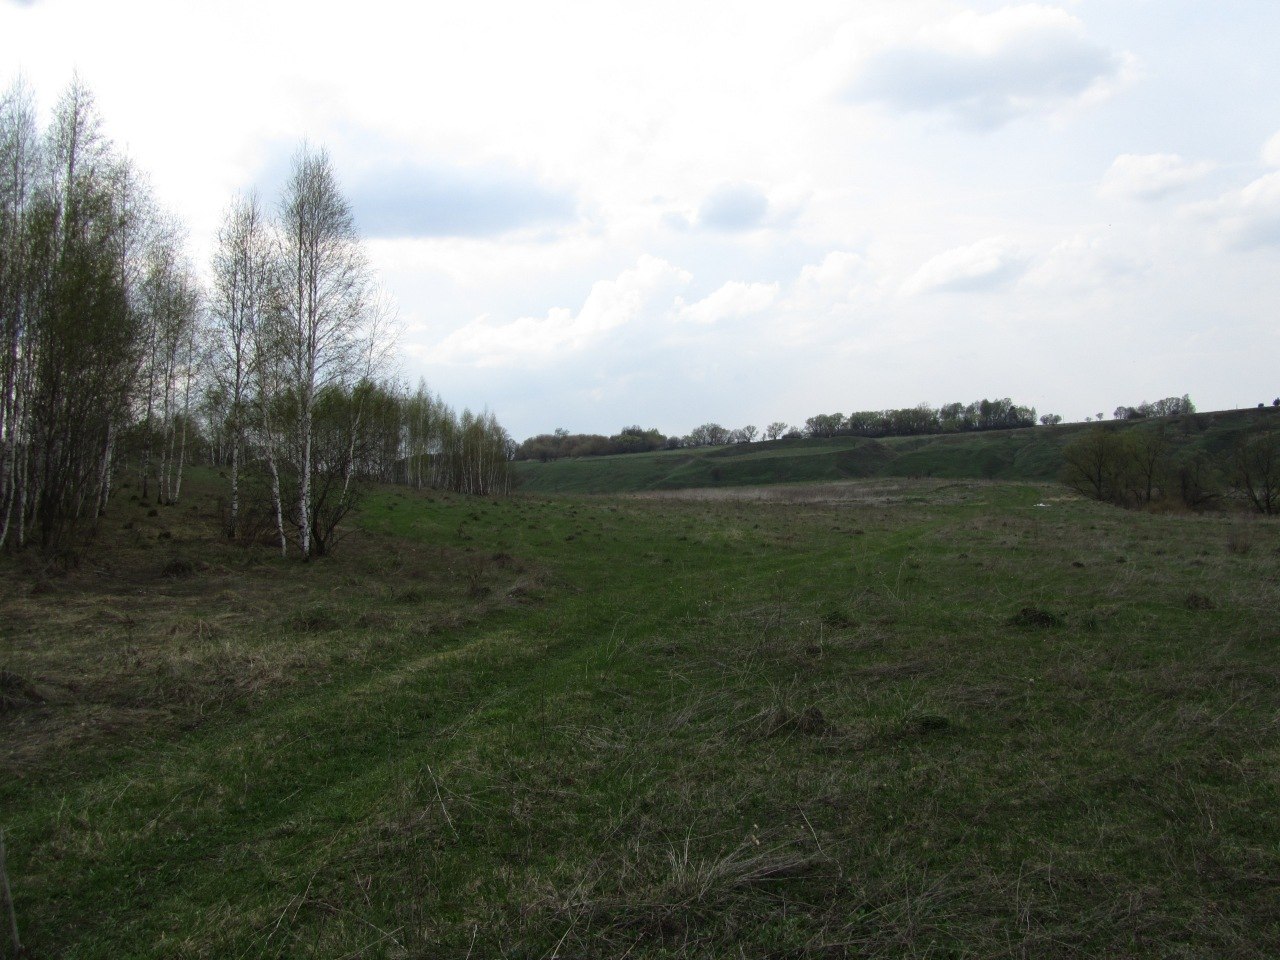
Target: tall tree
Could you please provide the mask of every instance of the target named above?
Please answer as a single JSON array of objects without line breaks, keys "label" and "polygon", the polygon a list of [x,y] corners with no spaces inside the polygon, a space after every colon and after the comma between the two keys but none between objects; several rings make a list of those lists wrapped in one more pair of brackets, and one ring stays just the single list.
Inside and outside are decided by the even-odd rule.
[{"label": "tall tree", "polygon": [[100,133],[100,123],[90,93],[74,81],[57,105],[44,150],[45,171],[31,207],[27,244],[34,298],[28,347],[31,365],[27,425],[33,458],[28,467],[29,503],[42,545],[52,547],[67,543],[86,515],[99,507],[103,457],[109,457],[112,431],[126,418],[137,361],[138,338],[117,253],[121,210],[112,172],[118,164]]},{"label": "tall tree", "polygon": [[25,402],[30,383],[30,320],[34,308],[27,252],[29,214],[40,162],[40,146],[32,94],[20,80],[0,100],[0,548],[10,540],[10,530],[22,527],[26,488],[24,481],[29,447],[25,435]]},{"label": "tall tree", "polygon": [[280,245],[278,288],[279,340],[292,394],[297,474],[297,518],[299,547],[304,560],[312,556],[313,421],[318,394],[323,388],[348,382],[362,354],[357,341],[370,299],[370,275],[349,206],[339,191],[328,153],[305,146],[298,153],[280,206],[279,221]]},{"label": "tall tree", "polygon": [[248,405],[252,392],[256,338],[266,319],[271,265],[267,229],[256,195],[251,193],[236,200],[228,211],[218,235],[213,261],[210,307],[212,363],[214,376],[226,399],[226,425],[229,433],[230,489],[227,536],[236,537],[240,512],[240,469],[245,445]]},{"label": "tall tree", "polygon": [[[193,271],[181,255],[180,229],[176,222],[166,221],[157,232],[149,253],[149,262],[143,285],[144,320],[150,332],[148,339],[148,391],[146,422],[144,426],[145,459],[149,460],[152,440],[159,444],[156,474],[159,502],[170,505],[177,503],[181,484],[181,469],[185,451],[186,422],[189,413],[200,295]],[[159,430],[154,429],[152,409],[158,409]]]}]

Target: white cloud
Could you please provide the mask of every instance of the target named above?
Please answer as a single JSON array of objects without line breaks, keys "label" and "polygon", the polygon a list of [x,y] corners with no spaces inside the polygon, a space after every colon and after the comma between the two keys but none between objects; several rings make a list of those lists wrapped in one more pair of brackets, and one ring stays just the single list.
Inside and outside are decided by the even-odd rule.
[{"label": "white cloud", "polygon": [[779,284],[749,283],[738,281],[729,281],[707,297],[692,304],[677,300],[677,318],[682,321],[707,325],[727,319],[732,319],[758,313],[770,307],[776,300],[780,289]]},{"label": "white cloud", "polygon": [[998,236],[984,239],[969,245],[948,250],[932,258],[920,267],[903,287],[903,292],[909,295],[934,292],[976,292],[993,290],[1011,283],[1024,273],[1029,263],[1029,257],[1006,238]]},{"label": "white cloud", "polygon": [[688,284],[691,275],[662,259],[646,255],[641,257],[636,266],[621,273],[616,279],[596,281],[577,314],[566,308],[552,308],[544,317],[523,317],[507,323],[494,324],[488,316],[482,316],[447,336],[431,353],[437,362],[471,364],[482,367],[545,362],[579,352],[594,344],[610,331],[646,320],[661,319],[669,314],[677,290]]},{"label": "white cloud", "polygon": [[1016,117],[1105,94],[1121,79],[1128,59],[1087,38],[1082,21],[1057,7],[1029,4],[1005,7],[986,14],[969,11],[926,22],[871,49],[862,48],[855,56],[855,66],[843,92],[852,101],[881,103],[895,110],[947,112],[969,126],[995,127]]},{"label": "white cloud", "polygon": [[869,275],[869,266],[865,258],[858,254],[845,251],[832,251],[825,255],[820,263],[806,265],[801,269],[795,285],[793,297],[798,303],[810,306],[835,303],[845,300],[866,283]]},{"label": "white cloud", "polygon": [[1080,233],[1059,242],[1026,271],[1025,283],[1061,295],[1076,294],[1093,290],[1104,289],[1125,279],[1139,275],[1148,265],[1106,237]]},{"label": "white cloud", "polygon": [[1213,163],[1187,161],[1178,154],[1122,154],[1116,158],[1104,176],[1100,189],[1101,194],[1141,200],[1156,200],[1164,197],[1201,179],[1213,169]]},{"label": "white cloud", "polygon": [[1191,217],[1214,224],[1221,239],[1230,247],[1244,250],[1265,247],[1280,246],[1280,170],[1256,179],[1241,190],[1229,193],[1214,201],[1190,206],[1187,211]]},{"label": "white cloud", "polygon": [[1270,166],[1280,167],[1280,132],[1276,132],[1265,144],[1262,151],[1262,159]]}]

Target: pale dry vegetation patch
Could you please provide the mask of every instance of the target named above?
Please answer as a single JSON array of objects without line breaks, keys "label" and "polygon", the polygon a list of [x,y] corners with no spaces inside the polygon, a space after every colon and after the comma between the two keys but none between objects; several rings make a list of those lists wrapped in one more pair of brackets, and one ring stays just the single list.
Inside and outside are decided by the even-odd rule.
[{"label": "pale dry vegetation patch", "polygon": [[708,503],[841,504],[876,506],[926,501],[935,504],[955,504],[975,501],[995,481],[891,478],[876,478],[819,483],[783,484],[760,486],[734,486],[645,491],[626,495],[637,500],[667,500]]}]

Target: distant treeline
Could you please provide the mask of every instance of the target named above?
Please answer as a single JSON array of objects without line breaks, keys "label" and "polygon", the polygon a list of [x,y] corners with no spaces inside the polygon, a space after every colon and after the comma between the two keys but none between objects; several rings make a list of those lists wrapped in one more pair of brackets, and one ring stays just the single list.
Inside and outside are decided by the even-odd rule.
[{"label": "distant treeline", "polygon": [[1143,402],[1136,406],[1120,406],[1115,409],[1113,415],[1116,420],[1127,420],[1146,419],[1195,413],[1195,407],[1187,394],[1181,397],[1171,397],[1151,403]]},{"label": "distant treeline", "polygon": [[[597,434],[572,434],[563,428],[525,440],[516,448],[515,459],[547,461],[572,457],[610,455],[744,443],[766,440],[847,436],[884,437],[1031,427],[1036,423],[1036,409],[1014,404],[1009,398],[991,400],[985,399],[966,404],[950,403],[935,409],[926,404],[908,408],[815,415],[807,419],[802,428],[779,421],[771,423],[762,431],[752,424],[734,430],[715,423],[703,424],[684,436],[666,436],[655,428],[626,427],[611,437]],[[1061,421],[1060,415],[1041,416],[1040,423],[1053,424]]]},{"label": "distant treeline", "polygon": [[609,437],[597,434],[571,434],[561,427],[551,434],[543,434],[527,439],[517,446],[514,453],[514,459],[547,461],[573,457],[645,452],[679,446],[678,438],[669,438],[655,429],[646,430],[638,426],[625,427],[616,435]]},{"label": "distant treeline", "polygon": [[[804,431],[810,437],[858,436],[869,437],[902,436],[1025,428],[1036,424],[1035,408],[1016,405],[1009,397],[991,400],[983,399],[967,404],[953,402],[934,408],[927,404],[906,408],[855,412],[845,416],[839,413],[817,415],[806,420]],[[1059,422],[1061,418],[1049,415],[1041,419],[1046,424]]]}]

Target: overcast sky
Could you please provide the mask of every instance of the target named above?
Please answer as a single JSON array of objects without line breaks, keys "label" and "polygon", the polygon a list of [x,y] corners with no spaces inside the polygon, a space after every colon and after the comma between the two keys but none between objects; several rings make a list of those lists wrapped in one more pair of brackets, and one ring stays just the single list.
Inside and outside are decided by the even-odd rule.
[{"label": "overcast sky", "polygon": [[1071,419],[1187,392],[1202,410],[1254,405],[1280,392],[1280,4],[1270,0],[1070,0],[1036,3],[924,0],[434,3],[0,1],[0,55],[5,85],[23,74],[47,110],[76,70],[95,94],[110,137],[150,174],[159,199],[189,224],[192,258],[207,264],[214,231],[234,194],[256,185],[272,203],[300,141],[327,146],[383,283],[400,308],[403,377],[423,377],[454,406],[489,407],[518,439],[555,428],[611,433],[632,422],[679,434],[709,420],[733,427],[828,413],[1004,396]]}]

